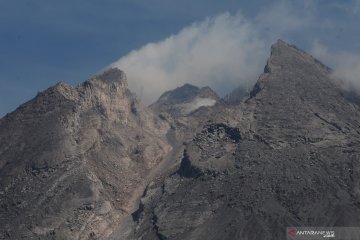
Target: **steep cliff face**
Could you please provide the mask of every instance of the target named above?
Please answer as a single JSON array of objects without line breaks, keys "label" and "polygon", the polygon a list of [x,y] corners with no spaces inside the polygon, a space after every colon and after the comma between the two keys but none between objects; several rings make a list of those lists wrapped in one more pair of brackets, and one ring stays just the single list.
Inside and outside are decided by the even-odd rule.
[{"label": "steep cliff face", "polygon": [[254,106],[254,117],[256,117],[256,131],[262,135],[267,143],[276,147],[294,144],[300,142],[304,143],[309,142],[319,145],[325,145],[329,141],[342,145],[351,140],[358,135],[357,129],[359,125],[358,118],[358,108],[344,98],[341,89],[329,79],[330,69],[325,66],[309,55],[279,40],[272,48],[271,56],[265,68],[265,73],[261,76],[252,93],[253,98],[248,102]]},{"label": "steep cliff face", "polygon": [[126,75],[118,69],[111,69],[106,72],[83,83],[75,88],[63,83],[58,84],[39,94],[35,98],[1,120],[0,125],[0,142],[1,230],[1,237],[7,239],[52,239],[104,239],[111,234],[113,227],[121,222],[122,217],[131,214],[138,191],[143,192],[142,186],[149,171],[160,162],[171,147],[166,143],[164,137],[169,126],[140,103],[138,99],[127,89]]},{"label": "steep cliff face", "polygon": [[186,145],[182,161],[177,171],[164,180],[149,185],[141,201],[142,213],[137,218],[138,225],[130,238],[155,239],[285,239],[285,229],[289,226],[358,226],[360,222],[360,184],[359,180],[360,168],[360,121],[360,109],[344,97],[341,89],[329,79],[331,70],[306,53],[282,41],[278,41],[272,48],[272,52],[264,72],[260,77],[249,98],[237,106],[223,108],[215,115],[206,115],[209,121]]}]

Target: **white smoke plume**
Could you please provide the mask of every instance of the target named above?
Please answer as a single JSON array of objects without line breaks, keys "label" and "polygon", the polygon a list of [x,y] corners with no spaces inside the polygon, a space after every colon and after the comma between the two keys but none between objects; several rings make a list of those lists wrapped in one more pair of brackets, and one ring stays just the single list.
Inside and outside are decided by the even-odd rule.
[{"label": "white smoke plume", "polygon": [[330,65],[334,69],[333,76],[334,78],[342,82],[345,89],[360,92],[360,55],[344,51],[331,51],[324,45],[319,42],[320,41],[315,40],[312,47],[311,52],[314,56],[325,63]]},{"label": "white smoke plume", "polygon": [[150,43],[120,59],[110,66],[117,67],[125,71],[128,77],[130,89],[139,95],[145,103],[149,104],[153,102],[165,91],[189,83],[199,86],[210,86],[222,95],[240,85],[252,85],[262,71],[269,53],[269,43],[260,37],[258,28],[251,22],[247,20],[240,14],[232,15],[225,13],[212,18],[208,18],[200,23],[195,23],[188,27],[158,43]]},{"label": "white smoke plume", "polygon": [[[262,72],[270,52],[270,45],[280,38],[285,39],[293,33],[298,33],[314,26],[322,27],[328,24],[326,20],[318,18],[316,12],[318,7],[318,1],[306,0],[300,2],[280,0],[269,5],[251,18],[246,18],[240,13],[233,15],[226,13],[193,24],[160,42],[150,43],[137,50],[131,52],[114,63],[109,67],[118,67],[127,74],[130,88],[135,93],[147,104],[153,103],[163,92],[180,86],[186,83],[190,83],[200,87],[209,86],[222,96],[239,86],[246,89],[250,89]],[[336,69],[336,77],[345,79],[348,84],[356,85],[360,89],[360,84],[358,80],[360,65],[360,56],[344,52],[332,53],[319,43],[315,43],[311,52],[326,64]]]}]

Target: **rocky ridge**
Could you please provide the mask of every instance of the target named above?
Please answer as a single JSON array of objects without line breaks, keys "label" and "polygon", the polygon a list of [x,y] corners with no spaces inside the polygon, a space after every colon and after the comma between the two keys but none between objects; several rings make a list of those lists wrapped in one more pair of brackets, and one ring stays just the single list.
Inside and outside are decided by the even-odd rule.
[{"label": "rocky ridge", "polygon": [[[271,54],[264,72],[260,77],[252,92],[250,97],[236,106],[218,109],[218,114],[211,113],[202,117],[209,119],[186,145],[181,163],[177,171],[160,182],[154,182],[148,186],[142,200],[141,214],[136,217],[137,225],[128,239],[285,239],[286,226],[358,226],[360,222],[359,159],[359,128],[359,107],[348,101],[343,95],[343,90],[330,80],[331,70],[306,53],[282,41],[278,41],[272,48]],[[225,116],[222,120],[219,116]]]},{"label": "rocky ridge", "polygon": [[248,96],[234,97],[232,102],[221,100],[209,87],[199,88],[188,84],[163,94],[156,103],[147,108],[128,90],[125,73],[117,69],[111,69],[75,87],[61,83],[41,93],[35,98],[0,120],[0,222],[1,226],[0,239],[18,239],[22,237],[29,239],[210,239],[285,239],[285,229],[289,226],[359,226],[360,214],[360,112],[356,94],[345,92],[331,77],[332,70],[300,49],[279,40],[271,48],[271,54],[264,71]]},{"label": "rocky ridge", "polygon": [[112,229],[133,211],[134,200],[143,189],[144,180],[150,170],[161,161],[163,157],[172,148],[163,137],[169,126],[144,106],[139,101],[127,88],[126,74],[117,69],[111,69],[106,72],[87,81],[74,88],[64,83],[60,83],[39,94],[32,100],[24,104],[0,121],[0,183],[1,195],[0,202],[1,226],[0,239],[79,239],[100,238],[104,239],[112,233]]}]

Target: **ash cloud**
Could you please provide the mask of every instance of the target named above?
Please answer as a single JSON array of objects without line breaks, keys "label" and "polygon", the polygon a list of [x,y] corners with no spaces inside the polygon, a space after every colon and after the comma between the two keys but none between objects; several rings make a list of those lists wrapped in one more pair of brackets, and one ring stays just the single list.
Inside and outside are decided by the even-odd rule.
[{"label": "ash cloud", "polygon": [[343,88],[347,90],[356,91],[358,94],[360,91],[360,54],[351,53],[346,51],[331,51],[324,45],[317,40],[316,39],[313,43],[311,51],[312,55],[319,59],[325,63],[330,65],[334,69],[332,76],[334,79],[341,83]]},{"label": "ash cloud", "polygon": [[154,102],[164,91],[178,87],[186,83],[191,83],[198,86],[210,86],[222,95],[240,85],[249,85],[248,82],[254,82],[262,71],[269,51],[269,43],[260,37],[258,28],[239,13],[235,15],[225,13],[212,18],[208,18],[201,22],[195,23],[160,42],[148,44],[113,63],[110,67],[117,67],[125,71],[128,76],[130,89],[135,92],[147,104]]},{"label": "ash cloud", "polygon": [[[159,42],[147,44],[141,48],[131,52],[108,67],[117,67],[125,71],[128,77],[130,89],[134,92],[147,104],[153,103],[163,92],[180,86],[186,83],[190,83],[201,87],[210,85],[221,97],[238,87],[246,89],[251,88],[263,70],[270,51],[270,45],[280,38],[286,41],[287,37],[308,31],[315,33],[329,25],[333,27],[334,23],[325,18],[319,18],[318,13],[319,4],[317,0],[292,1],[280,0],[274,2],[261,10],[254,17],[246,17],[239,12],[233,15],[226,13],[197,22],[183,29],[179,32]],[[360,65],[360,57],[350,53],[342,52],[332,53],[319,43],[312,46],[311,52],[326,64],[336,69],[334,77],[345,79],[346,85],[353,85],[360,90],[360,85],[358,80]],[[313,35],[305,40],[310,42],[317,36]],[[297,42],[289,41],[291,43],[297,45]]]}]

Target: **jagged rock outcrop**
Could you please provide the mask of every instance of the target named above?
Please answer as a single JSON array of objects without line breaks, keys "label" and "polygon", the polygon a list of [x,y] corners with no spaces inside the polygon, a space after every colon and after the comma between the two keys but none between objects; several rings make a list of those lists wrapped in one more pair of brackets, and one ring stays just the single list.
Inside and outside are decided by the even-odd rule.
[{"label": "jagged rock outcrop", "polygon": [[14,112],[0,120],[0,223],[1,227],[0,239],[104,239],[111,234],[114,226],[120,224],[123,217],[132,213],[134,203],[149,171],[157,165],[171,148],[166,142],[164,136],[169,126],[141,104],[137,98],[128,90],[125,73],[117,69],[111,69],[75,87],[60,83],[40,93],[32,100],[22,105]]}]

